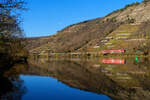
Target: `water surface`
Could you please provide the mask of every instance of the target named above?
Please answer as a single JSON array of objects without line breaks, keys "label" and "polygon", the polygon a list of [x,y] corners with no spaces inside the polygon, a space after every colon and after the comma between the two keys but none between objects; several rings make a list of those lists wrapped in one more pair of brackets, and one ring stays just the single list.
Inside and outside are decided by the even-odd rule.
[{"label": "water surface", "polygon": [[1,100],[139,100],[144,98],[144,100],[149,100],[150,94],[150,63],[149,59],[145,58],[131,58],[101,58],[99,59],[84,59],[60,60],[40,59],[32,60],[27,64],[17,64],[2,76],[0,78],[2,84],[0,88],[1,88],[0,95]]},{"label": "water surface", "polygon": [[21,75],[20,77],[23,81],[24,79],[24,84],[26,87],[28,92],[22,97],[22,100],[110,100],[107,96],[99,94],[92,93],[90,92],[84,91],[77,89],[72,88],[64,84],[53,78],[49,77],[35,76]]}]

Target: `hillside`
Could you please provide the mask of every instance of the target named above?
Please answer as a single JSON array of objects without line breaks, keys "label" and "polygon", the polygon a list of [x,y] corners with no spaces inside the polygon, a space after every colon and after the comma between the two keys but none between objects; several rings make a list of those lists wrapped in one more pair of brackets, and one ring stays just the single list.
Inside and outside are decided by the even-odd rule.
[{"label": "hillside", "polygon": [[141,3],[134,3],[130,5],[127,5],[125,8],[115,11],[103,18],[99,18],[91,20],[86,21],[79,23],[71,25],[60,31],[55,34],[56,35],[46,37],[34,38],[27,39],[27,43],[28,43],[27,47],[30,52],[34,53],[59,52],[77,52],[81,51],[98,52],[105,49],[121,49],[123,48],[127,50],[127,53],[136,53],[140,50],[140,53],[148,54],[149,52],[149,45],[148,45],[150,33],[150,13],[149,15],[150,7],[150,2],[149,0],[145,0]]}]

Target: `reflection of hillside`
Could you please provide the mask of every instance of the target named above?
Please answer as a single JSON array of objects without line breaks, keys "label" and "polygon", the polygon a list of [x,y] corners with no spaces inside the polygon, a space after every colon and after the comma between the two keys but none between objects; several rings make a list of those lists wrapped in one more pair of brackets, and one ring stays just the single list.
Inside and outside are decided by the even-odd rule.
[{"label": "reflection of hillside", "polygon": [[107,95],[115,99],[116,100],[137,100],[145,98],[145,100],[149,100],[150,93],[149,84],[150,79],[149,78],[149,73],[150,71],[148,67],[149,63],[148,61],[144,62],[146,60],[141,61],[140,63],[136,63],[136,62],[132,60],[128,61],[126,65],[102,64],[98,62],[88,61],[49,61],[49,62],[38,60],[40,61],[30,63],[30,67],[29,67],[25,69],[19,70],[19,72],[24,74],[48,76],[54,77],[58,79],[60,81],[72,87],[101,94],[102,93]]},{"label": "reflection of hillside", "polygon": [[[149,61],[143,60],[142,60],[139,62],[135,62],[135,61],[131,59],[129,60],[128,61],[126,65],[106,65],[108,64],[102,65],[105,67],[102,67],[102,69],[105,74],[106,75],[108,76],[119,84],[120,84],[125,87],[128,88],[136,88],[140,87],[141,83],[142,82],[138,80],[140,79],[136,77],[138,76],[142,76],[141,79],[145,79],[143,78],[150,73],[149,66],[150,65],[145,63],[149,63]],[[145,82],[144,80],[142,83]]]}]

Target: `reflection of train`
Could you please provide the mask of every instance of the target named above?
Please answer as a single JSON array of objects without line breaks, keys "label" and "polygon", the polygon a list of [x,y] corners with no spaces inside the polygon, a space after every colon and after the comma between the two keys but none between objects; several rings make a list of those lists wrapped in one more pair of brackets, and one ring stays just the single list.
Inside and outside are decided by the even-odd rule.
[{"label": "reflection of train", "polygon": [[103,58],[102,63],[113,64],[125,64],[126,63],[125,60],[119,59],[104,59]]},{"label": "reflection of train", "polygon": [[125,50],[123,49],[119,49],[121,50],[105,50],[104,49],[103,54],[116,53],[125,53]]}]

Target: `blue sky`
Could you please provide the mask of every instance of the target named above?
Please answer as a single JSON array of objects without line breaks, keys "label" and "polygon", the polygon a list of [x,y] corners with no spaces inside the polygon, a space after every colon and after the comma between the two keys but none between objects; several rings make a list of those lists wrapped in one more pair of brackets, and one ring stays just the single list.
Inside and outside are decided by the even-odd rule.
[{"label": "blue sky", "polygon": [[23,17],[24,22],[23,23],[23,28],[27,37],[33,37],[46,36],[54,34],[58,31],[64,28],[69,25],[77,23],[83,21],[100,17],[102,17],[117,9],[123,8],[126,5],[137,1],[139,2],[143,0],[26,0],[28,4],[27,5],[28,11],[24,12]]}]

